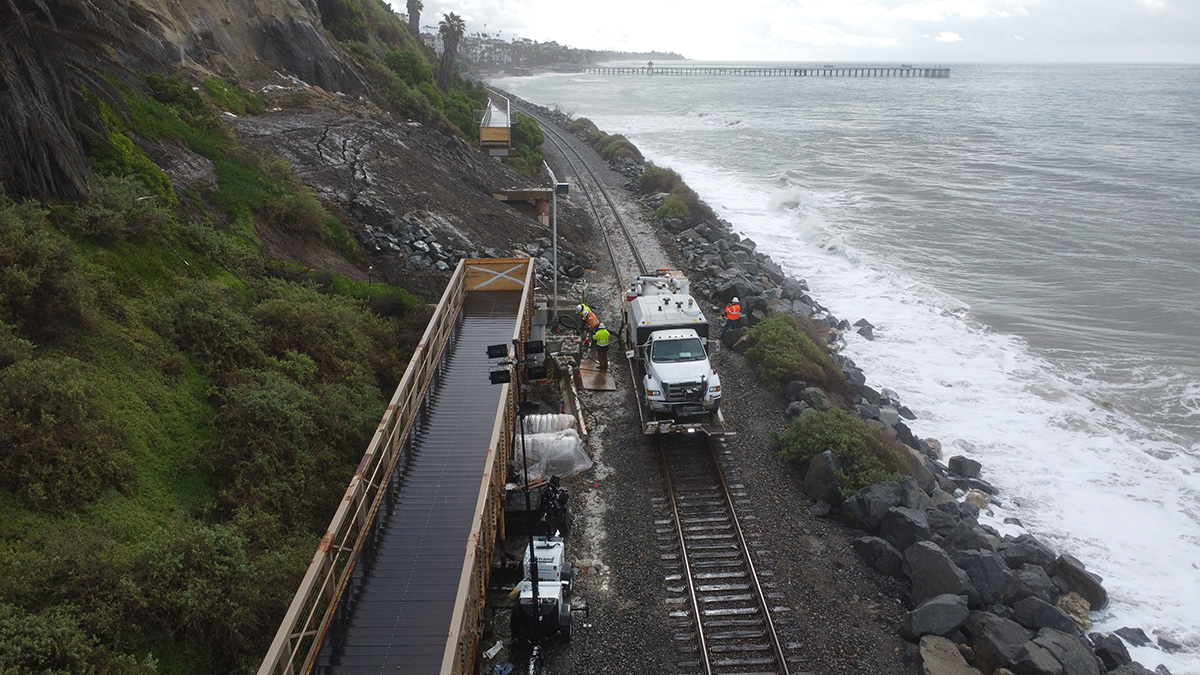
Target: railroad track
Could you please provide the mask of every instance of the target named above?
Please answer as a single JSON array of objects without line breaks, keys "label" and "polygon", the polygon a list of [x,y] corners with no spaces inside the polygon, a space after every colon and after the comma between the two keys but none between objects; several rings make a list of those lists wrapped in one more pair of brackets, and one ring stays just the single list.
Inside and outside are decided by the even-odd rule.
[{"label": "railroad track", "polygon": [[[666,496],[655,503],[659,516],[656,527],[668,594],[670,628],[679,658],[677,673],[689,674],[790,675],[786,645],[776,627],[788,623],[789,607],[780,605],[782,594],[775,591],[771,571],[755,565],[769,560],[769,552],[762,543],[739,481],[726,479],[725,438],[698,434],[657,436],[666,486]],[[602,234],[612,263],[617,288],[623,288],[628,270],[621,258],[631,262],[639,275],[650,272],[614,200],[575,144],[580,141],[559,132],[557,126],[529,108],[513,105],[539,122],[545,135],[564,158]]]},{"label": "railroad track", "polygon": [[635,265],[637,274],[647,274],[649,270],[633,238],[629,228],[611,196],[588,162],[573,144],[578,141],[558,131],[557,125],[545,119],[536,112],[525,107],[514,104],[514,108],[536,120],[541,127],[545,136],[561,154],[576,178],[575,185],[581,190],[595,221],[600,227],[612,265],[617,288],[623,287],[626,279],[620,275],[626,266],[619,258],[617,248],[610,234],[612,224],[621,235],[622,253],[627,253]]},{"label": "railroad track", "polygon": [[757,567],[754,560],[769,561],[770,554],[757,534],[756,522],[744,499],[744,488],[737,480],[727,480],[720,456],[726,452],[724,437],[695,438],[691,436],[669,438],[658,436],[668,495],[657,507],[663,516],[656,523],[661,556],[667,575],[672,635],[681,658],[676,667],[679,673],[788,675],[790,670],[784,642],[777,627],[791,610],[778,604],[783,595],[775,591],[771,571]]}]

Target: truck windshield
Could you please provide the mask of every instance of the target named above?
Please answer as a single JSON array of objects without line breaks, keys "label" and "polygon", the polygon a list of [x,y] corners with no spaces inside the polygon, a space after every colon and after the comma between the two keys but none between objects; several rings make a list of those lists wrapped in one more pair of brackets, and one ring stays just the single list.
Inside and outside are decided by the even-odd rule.
[{"label": "truck windshield", "polygon": [[702,360],[706,357],[701,341],[697,338],[687,338],[683,339],[666,339],[657,341],[652,344],[651,359],[656,362],[680,362]]}]

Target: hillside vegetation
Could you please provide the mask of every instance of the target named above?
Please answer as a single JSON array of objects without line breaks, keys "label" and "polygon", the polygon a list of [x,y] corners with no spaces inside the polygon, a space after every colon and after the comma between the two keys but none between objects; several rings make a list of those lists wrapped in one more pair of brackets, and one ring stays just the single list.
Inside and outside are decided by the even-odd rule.
[{"label": "hillside vegetation", "polygon": [[[38,71],[40,86],[74,100],[73,112],[56,118],[72,139],[34,153],[6,144],[4,160],[54,177],[39,183],[6,179],[0,191],[0,573],[0,674],[254,673],[425,325],[414,298],[403,290],[273,261],[263,253],[258,232],[267,227],[355,260],[360,254],[343,221],[305,186],[286,162],[239,148],[221,114],[256,115],[266,107],[260,96],[213,75],[191,79],[93,64],[86,77]],[[434,87],[429,54],[379,0],[321,0],[325,26],[368,78],[371,98],[384,110],[470,139],[483,90],[460,81],[447,92]],[[146,150],[184,147],[216,167],[215,191],[202,195],[175,185]],[[67,28],[35,24],[76,17],[74,3],[50,2],[24,17],[16,41]],[[283,104],[309,106],[318,93],[300,91]],[[10,39],[0,61],[17,64]],[[51,59],[23,67],[52,70]]]}]

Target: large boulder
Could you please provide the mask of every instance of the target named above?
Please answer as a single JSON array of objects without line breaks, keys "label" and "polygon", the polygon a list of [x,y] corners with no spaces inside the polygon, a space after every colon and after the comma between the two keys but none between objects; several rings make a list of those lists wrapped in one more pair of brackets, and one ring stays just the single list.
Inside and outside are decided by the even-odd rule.
[{"label": "large boulder", "polygon": [[857,537],[852,543],[853,548],[867,564],[877,571],[897,579],[905,579],[903,555],[885,540],[879,537]]},{"label": "large boulder", "polygon": [[801,394],[801,399],[817,410],[828,410],[834,407],[826,392],[822,389],[817,387],[806,387]]},{"label": "large boulder", "polygon": [[1014,575],[1010,576],[1006,585],[1004,603],[1013,607],[1017,601],[1029,597],[1037,597],[1051,604],[1056,604],[1060,594],[1059,590],[1052,580],[1040,566],[1029,564],[1025,564],[1015,571]]},{"label": "large boulder", "polygon": [[1026,564],[1031,564],[1039,566],[1048,574],[1054,573],[1056,565],[1057,557],[1051,549],[1031,535],[1023,534],[1013,539],[1001,543],[998,551],[1010,568],[1017,569]]},{"label": "large boulder", "polygon": [[953,642],[944,637],[928,635],[920,639],[920,652],[922,660],[922,675],[982,675],[981,671],[968,665],[961,653]]},{"label": "large boulder", "polygon": [[963,551],[980,550],[995,551],[995,538],[989,535],[973,522],[962,520],[954,528],[940,543],[947,552],[952,553]]},{"label": "large boulder", "polygon": [[899,550],[906,550],[916,542],[931,540],[932,534],[924,514],[920,511],[911,508],[901,507],[891,507],[885,514],[880,523],[880,536],[886,540]]},{"label": "large boulder", "polygon": [[1123,627],[1114,631],[1114,633],[1135,647],[1144,647],[1153,644],[1152,640],[1146,634],[1142,628]]},{"label": "large boulder", "polygon": [[[902,488],[902,499],[901,506],[921,511],[929,508],[933,508],[934,505],[932,500],[927,493],[925,488],[915,476],[905,476],[899,481]],[[915,451],[910,451],[915,455],[919,457],[919,453]],[[932,489],[933,485],[931,480],[930,488]]]},{"label": "large boulder", "polygon": [[900,484],[893,482],[883,482],[866,486],[857,492],[845,502],[844,508],[848,516],[863,529],[872,532],[877,531],[883,517],[891,507],[900,506],[903,496],[903,492]]},{"label": "large boulder", "polygon": [[1063,666],[1047,649],[1030,640],[1024,645],[1015,665],[1015,671],[1020,675],[1063,675]]},{"label": "large boulder", "polygon": [[925,510],[926,520],[932,532],[938,536],[943,538],[951,533],[960,521],[958,518],[936,508],[930,508]]},{"label": "large boulder", "polygon": [[982,468],[979,462],[960,455],[954,455],[948,461],[948,469],[954,474],[963,478],[979,478]]},{"label": "large boulder", "polygon": [[952,561],[966,573],[978,595],[978,601],[981,606],[989,606],[1002,601],[1006,580],[1006,567],[1003,561],[996,553],[989,551],[961,551],[952,554]]},{"label": "large boulder", "polygon": [[1029,597],[1016,602],[1013,607],[1014,611],[1014,619],[1023,626],[1035,630],[1049,628],[1072,635],[1078,632],[1075,622],[1059,608],[1035,597]]},{"label": "large boulder", "polygon": [[1057,571],[1066,581],[1069,589],[1078,593],[1088,602],[1092,610],[1098,610],[1105,606],[1108,601],[1107,593],[1101,584],[1102,578],[1095,574],[1087,571],[1085,565],[1071,555],[1064,554],[1057,559]]},{"label": "large boulder", "polygon": [[966,598],[960,595],[942,594],[925,601],[905,615],[901,632],[906,639],[915,641],[926,635],[950,636],[958,630],[969,614]]},{"label": "large boulder", "polygon": [[804,492],[814,499],[835,505],[841,503],[842,499],[839,480],[837,474],[839,467],[838,462],[831,451],[826,450],[810,460],[803,483]]},{"label": "large boulder", "polygon": [[981,611],[972,611],[963,625],[963,631],[970,639],[970,645],[974,651],[976,658],[975,663],[986,673],[992,673],[998,668],[1013,668],[1023,653],[1025,644],[1035,635],[1014,621]]},{"label": "large boulder", "polygon": [[1057,604],[1059,609],[1072,619],[1077,628],[1081,632],[1090,630],[1093,625],[1090,615],[1090,605],[1084,598],[1074,591],[1069,591],[1060,596]]},{"label": "large boulder", "polygon": [[974,593],[969,578],[963,570],[955,565],[945,551],[932,542],[922,541],[911,546],[904,552],[905,564],[905,571],[912,583],[911,595],[913,604],[917,605],[937,595],[950,594],[967,596]]},{"label": "large boulder", "polygon": [[1103,634],[1095,633],[1089,636],[1093,644],[1096,655],[1108,671],[1113,671],[1122,666],[1132,663],[1132,659],[1124,642],[1120,637],[1110,633]]},{"label": "large boulder", "polygon": [[1062,666],[1064,675],[1101,675],[1100,669],[1096,657],[1091,654],[1079,637],[1049,628],[1043,628],[1033,642],[1047,650]]},{"label": "large boulder", "polygon": [[741,299],[747,299],[760,293],[763,289],[762,285],[751,281],[740,275],[738,275],[718,285],[714,295],[723,302],[728,302],[734,297],[738,297]]}]

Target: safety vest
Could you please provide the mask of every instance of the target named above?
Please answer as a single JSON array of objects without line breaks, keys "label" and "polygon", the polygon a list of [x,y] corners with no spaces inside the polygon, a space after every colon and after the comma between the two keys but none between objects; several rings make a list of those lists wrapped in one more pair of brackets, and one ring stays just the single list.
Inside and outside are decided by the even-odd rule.
[{"label": "safety vest", "polygon": [[740,319],[740,313],[741,309],[740,304],[729,304],[725,309],[727,320],[732,321],[736,321]]},{"label": "safety vest", "polygon": [[597,347],[607,347],[611,341],[611,336],[610,332],[605,328],[596,331],[594,335],[594,342]]},{"label": "safety vest", "polygon": [[595,313],[590,311],[590,310],[583,314],[583,319],[585,326],[588,330],[593,330],[601,323]]}]

